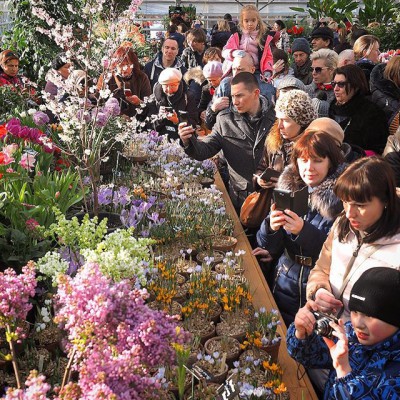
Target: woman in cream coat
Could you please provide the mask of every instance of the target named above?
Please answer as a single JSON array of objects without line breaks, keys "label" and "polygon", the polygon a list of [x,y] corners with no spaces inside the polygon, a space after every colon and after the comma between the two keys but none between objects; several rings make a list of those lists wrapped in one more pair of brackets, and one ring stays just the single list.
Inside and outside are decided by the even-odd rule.
[{"label": "woman in cream coat", "polygon": [[400,200],[396,194],[395,182],[393,173],[386,161],[379,157],[366,157],[358,160],[349,166],[345,172],[340,176],[335,186],[335,194],[343,201],[344,211],[335,223],[327,239],[322,248],[319,259],[310,274],[307,286],[307,297],[315,300],[321,311],[336,314],[343,314],[342,318],[349,320],[348,300],[351,288],[365,270],[374,267],[388,267],[400,269]]}]

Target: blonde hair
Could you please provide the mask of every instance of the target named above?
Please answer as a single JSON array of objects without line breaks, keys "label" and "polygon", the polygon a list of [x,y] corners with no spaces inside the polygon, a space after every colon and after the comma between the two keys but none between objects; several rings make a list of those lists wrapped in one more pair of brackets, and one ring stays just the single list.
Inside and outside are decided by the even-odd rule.
[{"label": "blonde hair", "polygon": [[391,81],[398,87],[400,87],[400,56],[393,56],[388,62],[385,68],[383,73],[383,77]]},{"label": "blonde hair", "polygon": [[230,26],[227,20],[221,19],[220,18],[217,22],[218,31],[222,32],[227,31],[229,32],[230,30]]},{"label": "blonde hair", "polygon": [[258,32],[257,38],[256,39],[259,44],[266,31],[266,27],[262,20],[259,12],[256,6],[252,5],[245,5],[241,10],[239,17],[239,26],[240,30],[243,30],[243,16],[245,12],[255,12],[258,22],[257,26]]},{"label": "blonde hair", "polygon": [[356,40],[353,47],[355,58],[356,60],[360,60],[361,58],[366,57],[370,54],[373,48],[376,43],[380,44],[379,40],[376,36],[372,35],[363,35]]},{"label": "blonde hair", "polygon": [[325,66],[330,69],[333,70],[337,68],[338,60],[338,55],[335,51],[328,49],[321,49],[316,51],[311,54],[310,59],[312,61],[319,59],[323,59],[325,62]]}]

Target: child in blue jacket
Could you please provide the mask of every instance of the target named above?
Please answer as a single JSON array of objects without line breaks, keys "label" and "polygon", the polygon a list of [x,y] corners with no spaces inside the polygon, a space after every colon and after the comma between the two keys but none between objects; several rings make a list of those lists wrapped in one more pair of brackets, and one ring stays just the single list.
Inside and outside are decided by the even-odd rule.
[{"label": "child in blue jacket", "polygon": [[289,353],[293,358],[308,368],[331,368],[329,378],[325,386],[324,399],[362,399],[366,400],[379,399],[400,399],[400,271],[392,268],[377,267],[366,270],[354,285],[351,292],[349,306],[351,313],[351,320],[344,325],[341,319],[338,323],[332,322],[328,323],[333,330],[331,338],[323,337],[315,333],[314,328],[316,320],[312,311],[318,311],[316,304],[311,300],[302,308],[298,312],[287,333],[287,345]]}]

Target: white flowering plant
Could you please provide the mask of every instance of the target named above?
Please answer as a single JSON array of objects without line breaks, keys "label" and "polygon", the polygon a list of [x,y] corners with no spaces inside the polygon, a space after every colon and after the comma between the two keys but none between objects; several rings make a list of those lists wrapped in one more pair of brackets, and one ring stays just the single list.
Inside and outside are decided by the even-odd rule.
[{"label": "white flowering plant", "polygon": [[[120,107],[118,100],[112,97],[111,91],[107,87],[98,91],[95,83],[97,77],[105,73],[108,61],[116,46],[124,40],[125,30],[118,31],[118,19],[107,13],[112,11],[114,7],[108,7],[105,0],[88,0],[81,9],[69,4],[68,11],[73,16],[79,16],[77,26],[59,23],[43,8],[40,0],[32,0],[32,14],[47,24],[49,28],[38,27],[40,32],[52,38],[60,48],[65,49],[65,62],[73,62],[82,70],[81,79],[68,79],[57,82],[58,92],[55,97],[47,93],[43,93],[44,102],[48,110],[54,115],[58,125],[51,130],[53,140],[69,157],[80,173],[80,180],[82,188],[85,177],[92,188],[92,209],[97,216],[99,210],[97,188],[100,181],[100,166],[102,162],[106,162],[116,143],[125,139],[120,133],[124,120],[119,117]],[[132,17],[142,1],[134,0],[130,4],[129,13],[123,14],[124,18]],[[100,27],[106,25],[108,34],[105,38],[99,33]],[[87,211],[90,205],[85,196],[84,204]]]},{"label": "white flowering plant", "polygon": [[132,235],[132,229],[125,230],[119,229],[105,237],[103,241],[98,244],[95,249],[81,249],[81,253],[87,262],[95,263],[99,265],[100,271],[106,276],[111,278],[115,281],[119,281],[123,279],[134,279],[136,286],[145,287],[147,283],[147,274],[152,264],[149,246],[155,243],[153,239],[141,238],[136,239]]}]

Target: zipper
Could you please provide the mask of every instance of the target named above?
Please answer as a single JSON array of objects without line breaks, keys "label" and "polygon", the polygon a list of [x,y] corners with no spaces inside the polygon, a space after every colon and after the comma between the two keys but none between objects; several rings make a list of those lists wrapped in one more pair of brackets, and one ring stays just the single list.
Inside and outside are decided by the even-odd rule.
[{"label": "zipper", "polygon": [[304,268],[303,264],[301,267],[299,278],[299,292],[300,296],[299,303],[299,310],[302,306],[302,283]]}]

